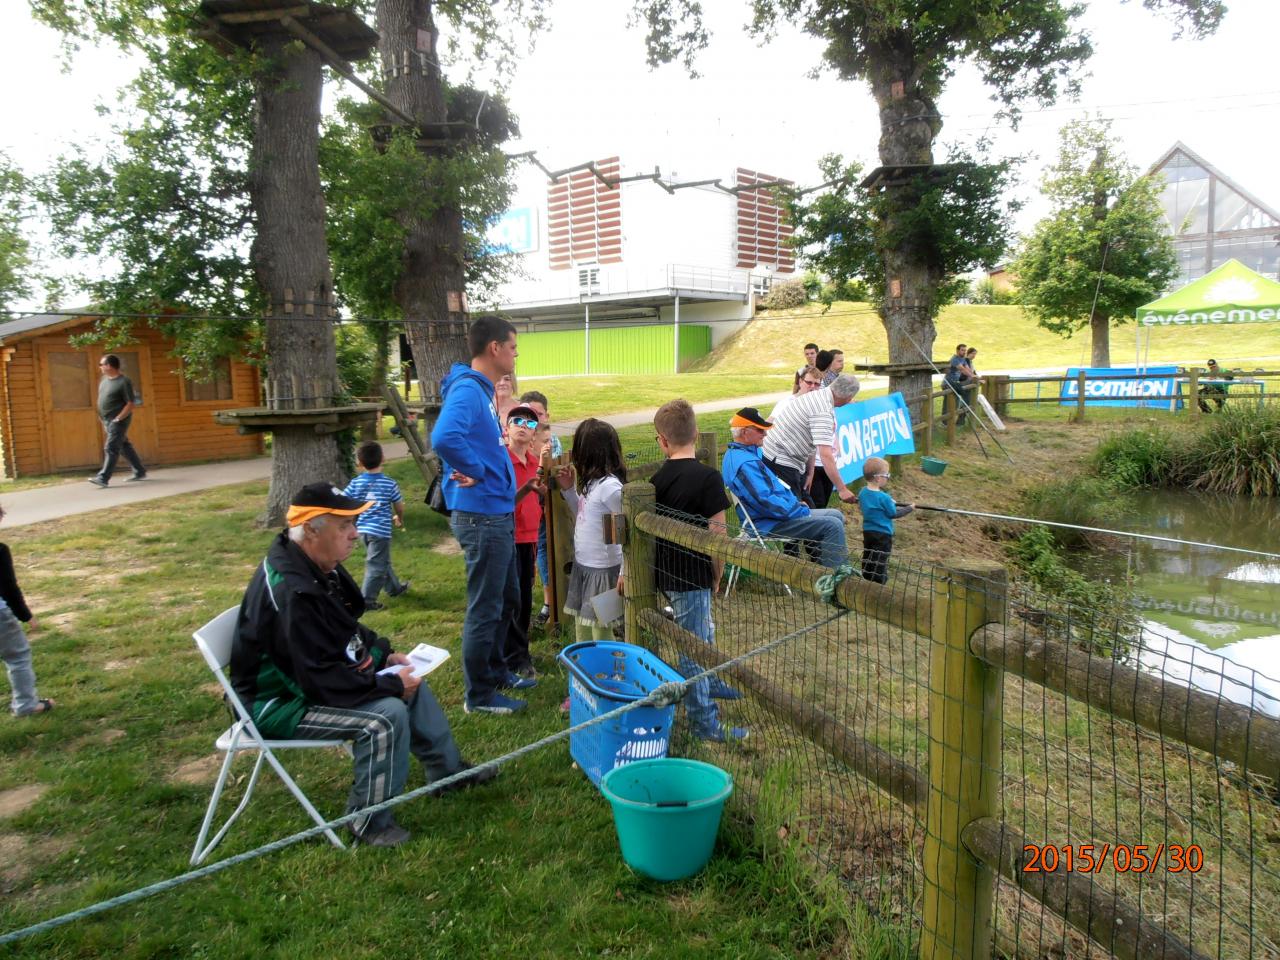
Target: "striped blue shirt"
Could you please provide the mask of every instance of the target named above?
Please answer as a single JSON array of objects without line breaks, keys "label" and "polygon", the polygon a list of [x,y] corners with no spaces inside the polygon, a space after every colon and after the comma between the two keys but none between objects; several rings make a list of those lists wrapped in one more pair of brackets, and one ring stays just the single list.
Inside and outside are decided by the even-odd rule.
[{"label": "striped blue shirt", "polygon": [[344,495],[356,499],[377,501],[375,506],[356,517],[356,526],[359,533],[380,538],[392,538],[392,504],[402,500],[401,492],[395,480],[382,473],[364,473],[352,479],[344,491]]}]

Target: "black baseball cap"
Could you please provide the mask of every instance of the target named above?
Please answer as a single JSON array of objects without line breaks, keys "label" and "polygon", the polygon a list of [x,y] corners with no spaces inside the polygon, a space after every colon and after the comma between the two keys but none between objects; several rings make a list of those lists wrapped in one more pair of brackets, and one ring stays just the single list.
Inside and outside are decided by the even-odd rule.
[{"label": "black baseball cap", "polygon": [[759,413],[757,408],[750,407],[741,409],[731,418],[730,427],[741,427],[754,426],[766,431],[772,428],[773,424]]},{"label": "black baseball cap", "polygon": [[345,496],[337,487],[325,482],[316,482],[303,487],[292,497],[286,520],[289,527],[296,526],[319,515],[330,514],[342,516],[353,516],[364,512],[374,505],[374,501],[365,501]]}]

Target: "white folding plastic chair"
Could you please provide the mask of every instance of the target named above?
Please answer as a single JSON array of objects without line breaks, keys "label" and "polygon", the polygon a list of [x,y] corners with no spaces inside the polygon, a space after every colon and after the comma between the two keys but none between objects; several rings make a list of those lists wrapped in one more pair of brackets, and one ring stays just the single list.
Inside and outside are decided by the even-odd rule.
[{"label": "white folding plastic chair", "polygon": [[[344,740],[264,740],[227,676],[226,669],[229,663],[237,624],[239,607],[231,607],[192,634],[197,647],[222,687],[237,719],[216,741],[216,748],[226,754],[208,806],[190,861],[193,866],[201,863],[221,841],[232,825],[249,803],[264,761],[273,767],[285,785],[318,826],[326,822],[277,758],[274,751],[289,749],[350,748]],[[236,754],[252,751],[259,753],[241,802],[209,842],[205,843]],[[343,842],[330,828],[324,834],[337,848],[345,848]]]},{"label": "white folding plastic chair", "polygon": [[[767,550],[770,545],[781,546],[791,541],[784,538],[766,538],[761,534],[740,500],[732,490],[726,490],[732,507],[736,510],[741,523],[739,538],[754,543]],[[730,564],[726,566],[727,579],[723,595],[727,598],[730,594],[739,577],[741,570],[737,565]],[[783,583],[783,588],[788,596],[793,595],[790,587]]]}]

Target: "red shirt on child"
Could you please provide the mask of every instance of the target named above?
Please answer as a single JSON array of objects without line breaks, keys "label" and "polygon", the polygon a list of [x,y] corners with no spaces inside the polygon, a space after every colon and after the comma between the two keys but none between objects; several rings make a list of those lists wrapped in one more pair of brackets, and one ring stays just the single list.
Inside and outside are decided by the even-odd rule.
[{"label": "red shirt on child", "polygon": [[[515,543],[520,544],[536,544],[542,515],[542,506],[537,493],[531,490],[515,505]],[[514,468],[517,489],[535,476],[539,467],[539,458],[529,450],[522,461],[509,446],[508,453]]]}]

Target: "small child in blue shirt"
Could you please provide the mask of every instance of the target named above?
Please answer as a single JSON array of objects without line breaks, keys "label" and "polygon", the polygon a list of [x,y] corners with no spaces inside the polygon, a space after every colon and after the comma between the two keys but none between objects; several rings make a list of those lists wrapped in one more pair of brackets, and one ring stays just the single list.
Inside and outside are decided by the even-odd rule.
[{"label": "small child in blue shirt", "polygon": [[398,597],[409,589],[410,584],[399,580],[391,565],[392,526],[403,527],[404,503],[398,483],[382,472],[384,454],[380,444],[370,441],[361,445],[357,452],[357,459],[365,471],[350,482],[343,492],[346,497],[375,501],[376,505],[357,517],[356,527],[366,550],[365,574],[362,589],[366,611],[384,609],[378,598],[384,586],[389,597]]},{"label": "small child in blue shirt", "polygon": [[893,547],[894,521],[914,511],[914,504],[897,505],[891,496],[883,490],[890,477],[888,462],[882,458],[872,457],[866,460],[863,469],[865,485],[858,495],[859,504],[863,515],[863,536],[862,575],[864,579],[881,584],[888,583],[887,562]]}]

